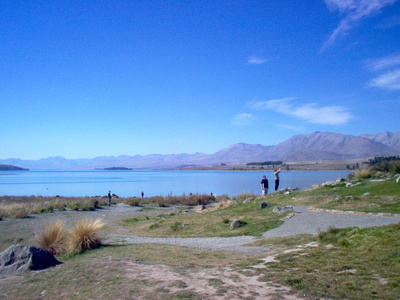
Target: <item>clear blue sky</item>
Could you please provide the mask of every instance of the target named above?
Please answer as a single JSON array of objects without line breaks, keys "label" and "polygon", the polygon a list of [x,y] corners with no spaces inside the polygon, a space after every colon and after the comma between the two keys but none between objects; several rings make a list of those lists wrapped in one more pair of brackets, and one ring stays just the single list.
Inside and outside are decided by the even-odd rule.
[{"label": "clear blue sky", "polygon": [[119,1],[105,0],[94,1],[0,0],[0,138],[0,158],[36,159],[59,155],[69,158],[87,158],[103,156],[192,153],[199,152],[210,154],[235,143],[275,145],[299,133],[306,134],[316,131],[327,131],[353,135],[400,131],[400,0],[315,0],[311,1],[281,0],[247,1],[235,0],[196,1],[154,0]]}]

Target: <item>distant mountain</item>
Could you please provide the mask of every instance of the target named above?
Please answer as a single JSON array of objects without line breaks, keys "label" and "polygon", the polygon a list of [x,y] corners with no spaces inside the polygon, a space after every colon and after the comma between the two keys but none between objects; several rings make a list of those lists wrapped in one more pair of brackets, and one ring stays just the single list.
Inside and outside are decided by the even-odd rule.
[{"label": "distant mountain", "polygon": [[363,137],[383,144],[389,147],[397,150],[400,151],[400,132],[392,133],[386,131],[376,134],[364,134],[359,137]]},{"label": "distant mountain", "polygon": [[[278,157],[282,160],[287,161],[318,160],[332,160],[358,158],[362,158],[376,156],[399,155],[400,151],[390,147],[385,144],[376,141],[365,137],[348,135],[344,135],[336,133],[324,132],[325,133],[316,132],[306,135],[299,134],[275,146],[273,150],[273,157]],[[398,140],[400,141],[400,135]]]},{"label": "distant mountain", "polygon": [[158,154],[129,156],[123,155],[119,156],[99,157],[88,159],[66,159],[59,156],[33,160],[9,159],[0,160],[0,164],[16,165],[33,170],[88,170],[114,168],[149,169],[163,169],[178,168],[186,166],[209,166],[225,164],[236,164],[252,162],[275,161],[306,161],[329,160],[338,160],[360,158],[367,158],[377,156],[395,156],[400,155],[400,132],[392,133],[386,132],[356,136],[327,132],[315,132],[308,134],[299,134],[275,146],[268,146],[239,143],[231,145],[213,154],[196,153],[192,154],[174,154],[164,155]]},{"label": "distant mountain", "polygon": [[241,143],[237,143],[227,147],[209,156],[208,160],[216,164],[223,163],[227,163],[231,164],[238,163],[248,162],[255,161],[264,161],[270,159],[270,152],[273,146],[264,146],[259,144],[253,145]]}]

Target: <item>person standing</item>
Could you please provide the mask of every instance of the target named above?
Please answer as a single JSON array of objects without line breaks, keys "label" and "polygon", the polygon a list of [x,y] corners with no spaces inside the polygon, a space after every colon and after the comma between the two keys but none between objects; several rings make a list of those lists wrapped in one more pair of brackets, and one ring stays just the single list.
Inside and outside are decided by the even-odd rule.
[{"label": "person standing", "polygon": [[262,195],[264,196],[268,194],[268,187],[269,189],[268,180],[267,181],[266,176],[264,175],[262,180],[260,184],[261,185]]},{"label": "person standing", "polygon": [[110,190],[108,193],[108,206],[112,205],[111,204],[111,202],[112,194]]},{"label": "person standing", "polygon": [[279,173],[281,172],[281,168],[277,169],[274,169],[274,173],[275,185],[275,191],[277,191],[279,186]]}]

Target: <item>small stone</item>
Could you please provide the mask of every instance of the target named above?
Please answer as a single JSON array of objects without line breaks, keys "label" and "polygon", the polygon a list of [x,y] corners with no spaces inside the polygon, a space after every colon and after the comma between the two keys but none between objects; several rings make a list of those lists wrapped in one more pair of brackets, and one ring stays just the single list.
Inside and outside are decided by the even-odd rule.
[{"label": "small stone", "polygon": [[230,229],[234,229],[240,227],[242,224],[243,223],[239,220],[235,219],[230,225]]}]

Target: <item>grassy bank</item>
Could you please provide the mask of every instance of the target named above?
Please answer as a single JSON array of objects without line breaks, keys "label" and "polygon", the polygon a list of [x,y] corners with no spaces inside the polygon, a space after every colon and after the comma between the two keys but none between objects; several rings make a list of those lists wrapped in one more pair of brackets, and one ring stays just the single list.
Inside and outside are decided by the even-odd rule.
[{"label": "grassy bank", "polygon": [[[273,281],[290,286],[308,298],[341,299],[397,299],[400,292],[400,275],[398,271],[400,267],[400,224],[380,227],[336,229],[332,228],[325,232],[320,233],[317,239],[319,246],[301,248],[274,256],[274,261],[265,264],[265,268],[259,269],[257,274],[261,275],[258,280]],[[289,239],[276,239],[283,244]]]}]

